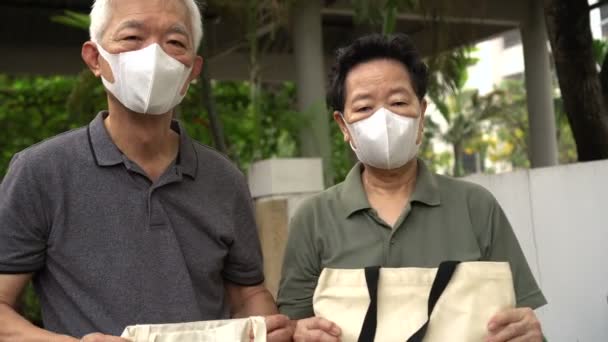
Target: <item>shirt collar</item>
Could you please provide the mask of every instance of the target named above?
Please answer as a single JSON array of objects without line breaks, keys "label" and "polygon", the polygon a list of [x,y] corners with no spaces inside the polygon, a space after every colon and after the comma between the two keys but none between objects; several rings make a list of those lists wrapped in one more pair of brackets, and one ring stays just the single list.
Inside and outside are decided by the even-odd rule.
[{"label": "shirt collar", "polygon": [[123,163],[123,159],[121,151],[117,147],[111,139],[105,127],[104,122],[105,118],[109,115],[107,111],[101,111],[87,127],[88,133],[89,143],[92,150],[94,158],[98,166],[111,166]]},{"label": "shirt collar", "polygon": [[415,188],[410,200],[410,202],[417,202],[425,204],[429,206],[436,206],[440,205],[440,193],[436,175],[431,171],[421,159],[418,159],[417,176]]},{"label": "shirt collar", "polygon": [[183,173],[188,175],[193,178],[196,178],[197,173],[198,169],[198,156],[194,145],[195,143],[189,136],[186,131],[186,130],[180,122],[174,119],[171,124],[172,129],[179,133],[180,137],[180,144],[178,158],[177,163],[178,167],[181,167]]},{"label": "shirt collar", "polygon": [[364,166],[359,162],[349,171],[342,185],[341,194],[341,200],[345,210],[344,214],[348,217],[358,211],[371,208],[362,184],[361,175]]},{"label": "shirt collar", "polygon": [[[349,218],[354,213],[362,210],[371,209],[370,205],[361,180],[361,174],[364,165],[359,162],[349,172],[342,184],[341,195],[341,199],[345,210],[344,215]],[[422,160],[418,159],[417,174],[415,187],[410,199],[410,203],[418,202],[430,206],[436,206],[440,205],[440,195],[436,177],[428,168]]]},{"label": "shirt collar", "polygon": [[[123,154],[114,143],[106,129],[104,124],[104,120],[108,115],[108,111],[101,111],[89,125],[87,129],[88,133],[89,142],[96,164],[100,166],[112,166],[124,163]],[[183,173],[195,178],[197,173],[198,165],[198,159],[192,139],[187,135],[186,131],[178,121],[173,120],[170,127],[180,135],[180,143],[177,164]]]}]

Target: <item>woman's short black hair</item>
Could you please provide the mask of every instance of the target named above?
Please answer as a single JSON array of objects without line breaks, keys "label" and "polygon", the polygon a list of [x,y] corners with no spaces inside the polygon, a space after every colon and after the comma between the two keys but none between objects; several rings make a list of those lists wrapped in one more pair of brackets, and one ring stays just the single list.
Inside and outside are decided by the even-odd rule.
[{"label": "woman's short black hair", "polygon": [[427,69],[412,41],[406,34],[395,34],[388,37],[380,34],[371,34],[359,38],[349,45],[343,48],[338,49],[336,53],[336,59],[331,71],[329,79],[329,87],[327,97],[328,106],[334,110],[343,112],[345,103],[345,80],[348,73],[357,65],[371,60],[380,59],[391,59],[402,63],[409,72],[413,88],[418,98],[421,99],[425,97],[427,84]]}]

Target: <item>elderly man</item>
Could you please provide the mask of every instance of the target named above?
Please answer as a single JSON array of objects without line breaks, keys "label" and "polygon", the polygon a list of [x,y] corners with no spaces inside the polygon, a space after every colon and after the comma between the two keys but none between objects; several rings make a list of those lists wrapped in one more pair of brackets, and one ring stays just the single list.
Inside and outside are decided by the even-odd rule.
[{"label": "elderly man", "polygon": [[[98,114],[88,126],[65,133],[29,148],[15,155],[0,188],[0,341],[34,342],[39,341],[123,341],[117,337],[127,325],[193,321],[257,315],[267,315],[268,336],[271,341],[290,340],[292,331],[286,317],[279,315],[272,297],[265,288],[260,248],[248,190],[243,175],[222,155],[192,140],[178,122],[172,120],[173,110],[183,98],[190,82],[200,74],[203,60],[196,53],[202,34],[200,12],[194,0],[134,0],[126,1],[96,0],[91,13],[91,40],[83,45],[82,56],[90,70],[102,80],[107,90],[108,110]],[[45,330],[34,326],[17,314],[14,308],[19,295],[31,278],[41,301]]]},{"label": "elderly man", "polygon": [[388,267],[436,267],[444,260],[478,261],[508,261],[512,270],[518,308],[498,313],[488,324],[487,341],[499,342],[512,341],[538,342],[542,339],[540,325],[532,310],[547,303],[534,279],[510,225],[499,205],[488,191],[473,184],[434,174],[416,156],[422,137],[426,100],[427,69],[409,38],[403,34],[390,37],[374,35],[361,38],[338,52],[331,79],[328,99],[345,140],[355,152],[360,162],[350,172],[344,181],[303,203],[292,219],[278,299],[280,311],[298,320],[294,341],[339,341],[341,329],[333,323],[314,316],[312,301],[318,278],[323,268],[360,268],[377,265]]}]

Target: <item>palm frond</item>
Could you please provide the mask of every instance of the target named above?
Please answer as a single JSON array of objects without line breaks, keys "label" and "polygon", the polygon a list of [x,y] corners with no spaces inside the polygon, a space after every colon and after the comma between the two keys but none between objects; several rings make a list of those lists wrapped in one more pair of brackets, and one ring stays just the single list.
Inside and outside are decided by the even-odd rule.
[{"label": "palm frond", "polygon": [[88,30],[90,23],[90,19],[89,15],[85,13],[81,13],[68,10],[65,10],[63,15],[57,15],[51,17],[51,21],[62,24],[68,26],[81,29]]}]

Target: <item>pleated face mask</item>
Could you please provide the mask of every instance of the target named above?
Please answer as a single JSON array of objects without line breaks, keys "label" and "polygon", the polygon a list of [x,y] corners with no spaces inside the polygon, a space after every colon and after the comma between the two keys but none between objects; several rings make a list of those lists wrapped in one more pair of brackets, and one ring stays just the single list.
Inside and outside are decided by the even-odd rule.
[{"label": "pleated face mask", "polygon": [[97,48],[101,55],[109,64],[112,70],[114,83],[102,77],[103,84],[123,105],[134,112],[146,114],[163,114],[168,112],[180,103],[185,95],[181,91],[193,67],[187,67],[179,61],[167,54],[158,44],[154,43],[143,49],[116,54],[110,54],[97,43]]},{"label": "pleated face mask", "polygon": [[409,117],[396,114],[382,107],[375,112],[369,117],[350,124],[344,120],[354,142],[351,147],[361,162],[374,167],[384,169],[394,169],[403,166],[417,155],[419,146],[416,142],[418,134],[419,122],[421,115],[416,118]]}]

